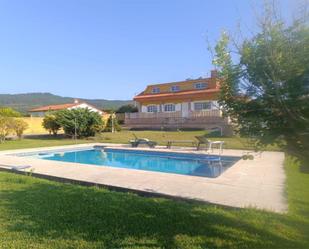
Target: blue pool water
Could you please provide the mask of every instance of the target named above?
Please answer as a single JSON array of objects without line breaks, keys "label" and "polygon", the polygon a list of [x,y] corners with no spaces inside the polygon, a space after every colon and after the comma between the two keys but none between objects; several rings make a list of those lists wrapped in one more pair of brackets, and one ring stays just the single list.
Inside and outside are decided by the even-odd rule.
[{"label": "blue pool water", "polygon": [[160,172],[209,177],[216,177],[223,173],[226,169],[234,164],[234,163],[240,159],[236,157],[224,157],[204,155],[157,152],[124,150],[114,149],[89,149],[85,150],[64,152],[57,152],[39,153],[30,156],[42,159],[68,162],[72,162],[84,164],[91,164],[99,166],[107,166],[140,170],[156,171]]}]

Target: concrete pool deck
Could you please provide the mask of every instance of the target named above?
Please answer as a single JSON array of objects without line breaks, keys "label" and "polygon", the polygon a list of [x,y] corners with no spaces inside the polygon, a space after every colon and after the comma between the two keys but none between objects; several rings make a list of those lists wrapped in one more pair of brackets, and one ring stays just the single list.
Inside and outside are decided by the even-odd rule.
[{"label": "concrete pool deck", "polygon": [[[287,203],[284,192],[285,176],[283,165],[284,155],[282,152],[264,152],[254,158],[254,160],[240,160],[218,177],[212,178],[165,173],[158,172],[108,167],[100,167],[93,165],[54,161],[25,157],[19,157],[11,154],[45,151],[50,150],[75,149],[88,147],[97,145],[111,147],[119,147],[129,149],[128,145],[94,143],[96,144],[86,144],[14,150],[0,152],[0,168],[9,169],[14,166],[19,166],[28,165],[32,167],[24,170],[31,171],[39,175],[47,176],[113,187],[136,192],[146,193],[201,201],[234,207],[252,207],[277,212],[287,212]],[[139,150],[180,152],[206,154],[206,151],[197,151],[192,148],[179,148],[167,149],[164,147],[159,147],[155,149],[141,148],[133,148]],[[230,150],[224,149],[222,156],[243,156],[244,150]]]}]

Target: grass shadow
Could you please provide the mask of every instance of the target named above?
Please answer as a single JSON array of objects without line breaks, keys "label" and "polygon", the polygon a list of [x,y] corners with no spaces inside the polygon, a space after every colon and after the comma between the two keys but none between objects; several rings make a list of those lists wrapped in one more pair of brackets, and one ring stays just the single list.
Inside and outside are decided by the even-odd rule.
[{"label": "grass shadow", "polygon": [[[291,227],[296,225],[301,227],[300,220],[292,220],[282,215],[247,209],[243,210],[219,207],[214,205],[191,204],[179,201],[173,201],[162,198],[145,198],[126,193],[120,193],[92,187],[83,187],[70,184],[57,183],[29,177],[0,172],[5,175],[2,179],[1,184],[8,187],[2,188],[0,203],[5,209],[5,217],[15,217],[4,227],[9,233],[26,235],[44,241],[48,241],[45,247],[57,248],[55,241],[68,241],[71,245],[76,241],[83,241],[90,248],[243,248],[293,248],[305,248],[303,244],[293,235],[294,231]],[[66,244],[61,244],[60,248],[71,248]],[[278,228],[287,230],[278,233]],[[286,231],[291,232],[290,236],[286,236]],[[5,218],[1,213],[0,220]]]}]

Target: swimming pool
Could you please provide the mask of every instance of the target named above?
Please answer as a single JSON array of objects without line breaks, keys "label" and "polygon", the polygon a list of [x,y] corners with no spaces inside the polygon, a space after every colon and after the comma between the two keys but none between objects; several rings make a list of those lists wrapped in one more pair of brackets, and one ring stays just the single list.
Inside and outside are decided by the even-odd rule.
[{"label": "swimming pool", "polygon": [[87,148],[74,151],[53,151],[41,152],[19,155],[22,156],[28,156],[41,159],[67,162],[71,162],[83,164],[89,164],[103,167],[107,166],[119,168],[124,168],[138,170],[155,171],[159,172],[208,177],[217,177],[241,158],[237,157],[230,157],[205,155],[201,154],[178,153],[151,151],[118,149],[108,148],[94,148]]}]

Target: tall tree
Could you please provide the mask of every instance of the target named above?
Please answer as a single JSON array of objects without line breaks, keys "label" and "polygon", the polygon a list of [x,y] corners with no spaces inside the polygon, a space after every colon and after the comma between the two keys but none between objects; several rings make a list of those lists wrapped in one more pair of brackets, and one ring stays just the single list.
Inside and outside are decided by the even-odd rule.
[{"label": "tall tree", "polygon": [[[242,43],[235,46],[231,42],[231,37],[225,32],[215,47],[216,53],[214,63],[219,70],[219,74],[222,79],[220,101],[224,111],[232,120],[236,130],[241,135],[255,138],[259,145],[265,145],[275,143],[279,144],[295,154],[303,156],[309,151],[309,32],[307,16],[300,18],[289,25],[275,18],[274,12],[267,9],[265,17],[261,23],[259,32],[251,38],[244,39]],[[239,62],[233,62],[231,55],[232,48],[238,52]]]}]

